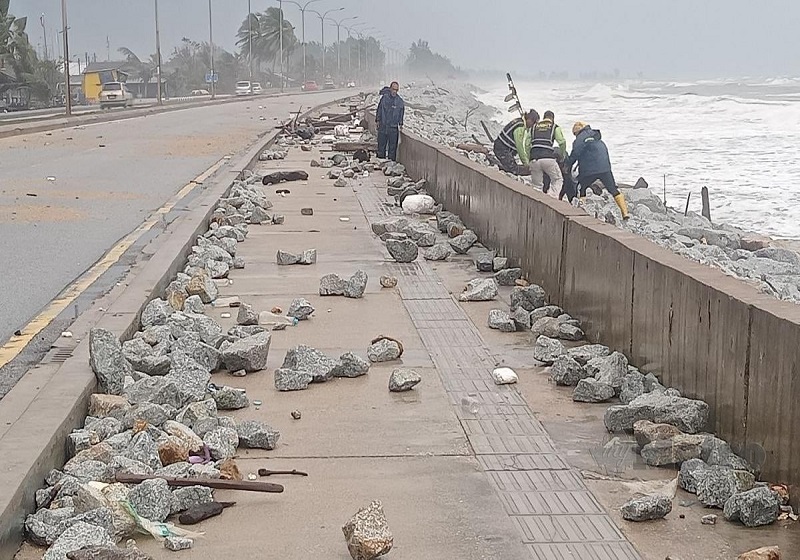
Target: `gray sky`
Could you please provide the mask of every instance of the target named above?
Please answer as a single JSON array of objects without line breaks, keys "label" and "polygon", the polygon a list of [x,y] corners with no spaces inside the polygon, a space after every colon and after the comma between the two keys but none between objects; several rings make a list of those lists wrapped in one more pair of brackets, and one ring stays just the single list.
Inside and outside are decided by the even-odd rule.
[{"label": "gray sky", "polygon": [[[563,0],[544,2],[520,0],[322,0],[313,4],[313,9],[346,8],[334,16],[355,16],[404,48],[417,38],[427,39],[432,47],[463,67],[521,71],[570,71],[572,75],[591,70],[611,72],[618,67],[625,76],[641,71],[648,77],[700,77],[800,75],[800,55],[796,45],[796,25],[800,20],[800,3],[792,0]],[[100,61],[106,59],[106,35],[110,40],[112,58],[119,58],[115,49],[125,45],[144,57],[154,51],[153,0],[68,0],[72,54],[96,53]],[[207,0],[160,0],[163,56],[167,56],[183,36],[202,41],[208,38]],[[11,11],[15,16],[29,15],[29,34],[34,45],[43,41],[38,15],[45,12],[50,52],[60,24],[60,0],[11,0]],[[247,0],[214,0],[214,42],[233,50],[234,36],[247,11]],[[320,19],[307,12],[307,40],[320,40]],[[285,5],[286,17],[294,23],[300,36],[300,14],[295,6]],[[253,10],[260,11],[278,1],[252,0]],[[534,22],[538,16],[543,22],[539,29],[526,29],[521,22]],[[336,26],[326,27],[326,43],[336,38]]]}]

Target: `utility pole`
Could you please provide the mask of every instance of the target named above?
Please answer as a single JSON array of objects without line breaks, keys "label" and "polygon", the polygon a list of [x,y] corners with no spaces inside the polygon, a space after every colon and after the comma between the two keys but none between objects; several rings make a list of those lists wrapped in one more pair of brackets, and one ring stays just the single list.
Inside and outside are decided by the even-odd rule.
[{"label": "utility pole", "polygon": [[108,34],[106,39],[107,53],[107,61],[110,61],[110,40]]},{"label": "utility pole", "polygon": [[322,77],[324,81],[325,77],[325,44],[324,23],[327,16],[330,12],[340,11],[344,10],[344,7],[339,7],[341,8],[331,9],[321,14],[319,12],[312,10],[308,10],[314,13],[320,18],[321,24],[321,30],[322,52]]},{"label": "utility pole", "polygon": [[44,60],[48,60],[47,32],[45,22],[45,15],[43,12],[40,17],[40,22],[43,32],[43,40],[44,56]]},{"label": "utility pole", "polygon": [[162,96],[162,80],[161,67],[162,63],[160,47],[159,13],[158,6],[158,0],[154,0],[155,16],[155,27],[156,49],[156,60],[157,66],[156,70],[157,86],[157,101],[158,105],[163,105]]},{"label": "utility pole", "polygon": [[253,76],[252,57],[252,17],[251,0],[248,0],[248,45],[249,51],[248,60],[249,78],[251,90],[252,91]]},{"label": "utility pole", "polygon": [[65,85],[65,110],[66,116],[72,116],[72,102],[70,78],[69,65],[68,27],[67,9],[66,0],[61,0],[62,14],[62,19],[64,46],[64,63]]},{"label": "utility pole", "polygon": [[280,66],[281,92],[285,91],[284,90],[284,68],[283,45],[283,37],[284,33],[283,24],[283,19],[282,0],[279,0],[280,23],[279,28],[280,59]]},{"label": "utility pole", "polygon": [[208,0],[209,22],[210,59],[211,79],[211,100],[215,99],[216,95],[216,78],[214,64],[214,50],[213,33],[212,10],[212,0]]},{"label": "utility pole", "polygon": [[340,32],[342,24],[347,21],[358,19],[358,16],[354,16],[346,18],[337,21],[332,18],[329,19],[336,25],[337,29],[337,70],[338,78],[341,79],[341,41]]},{"label": "utility pole", "polygon": [[[320,0],[308,0],[305,4],[301,4],[293,0],[282,0],[295,5],[300,9],[301,13],[302,38],[303,48],[303,82],[307,81],[306,51],[305,24],[305,13],[309,5],[315,2],[322,1]],[[308,10],[313,12],[313,10]]]}]

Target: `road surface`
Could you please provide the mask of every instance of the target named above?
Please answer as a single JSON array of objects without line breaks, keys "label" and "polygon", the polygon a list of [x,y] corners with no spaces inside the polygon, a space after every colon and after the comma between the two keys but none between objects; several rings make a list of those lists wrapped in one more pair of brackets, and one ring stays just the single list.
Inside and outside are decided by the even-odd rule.
[{"label": "road surface", "polygon": [[[122,238],[134,230],[182,188],[225,156],[241,152],[261,135],[301,106],[305,108],[344,96],[341,91],[272,98],[255,98],[250,101],[194,108],[143,117],[76,127],[0,140],[0,258],[6,267],[0,281],[3,304],[0,313],[0,345],[5,344],[18,329],[23,329],[42,309]],[[0,373],[0,398],[7,390],[7,371]]]}]

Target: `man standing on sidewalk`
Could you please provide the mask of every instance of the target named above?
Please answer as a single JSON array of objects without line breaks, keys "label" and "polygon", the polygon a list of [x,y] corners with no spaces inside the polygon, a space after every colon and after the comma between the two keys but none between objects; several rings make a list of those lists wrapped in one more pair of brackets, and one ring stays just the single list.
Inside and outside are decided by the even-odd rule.
[{"label": "man standing on sidewalk", "polygon": [[383,159],[387,157],[393,161],[397,161],[397,150],[400,130],[402,129],[404,121],[404,102],[398,94],[399,88],[399,83],[395,81],[390,84],[389,92],[382,95],[376,113],[376,122],[378,133],[378,144],[377,157]]},{"label": "man standing on sidewalk", "polygon": [[[563,178],[559,162],[566,158],[566,141],[560,128],[554,122],[554,113],[546,110],[541,121],[533,125],[530,160],[531,180],[533,187],[548,192],[551,188],[554,194],[559,193],[563,185]],[[544,175],[549,178],[549,188],[545,188]],[[558,143],[558,152],[554,147],[554,142]]]}]

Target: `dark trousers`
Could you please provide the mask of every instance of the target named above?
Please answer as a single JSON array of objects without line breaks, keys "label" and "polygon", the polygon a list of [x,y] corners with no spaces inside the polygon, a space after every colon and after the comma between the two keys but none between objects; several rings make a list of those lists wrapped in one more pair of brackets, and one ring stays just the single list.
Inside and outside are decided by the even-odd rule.
[{"label": "dark trousers", "polygon": [[594,182],[599,180],[610,194],[613,196],[619,194],[614,177],[611,171],[579,177],[580,191],[580,197],[586,197],[586,192]]},{"label": "dark trousers", "polygon": [[493,148],[494,154],[498,161],[499,161],[501,170],[517,175],[530,175],[530,169],[526,166],[517,164],[515,157],[515,151],[510,149],[500,141],[496,140],[494,143]]},{"label": "dark trousers", "polygon": [[397,152],[399,136],[399,128],[397,127],[381,126],[378,131],[378,144],[377,157],[382,159],[387,158],[393,161],[397,161]]}]

